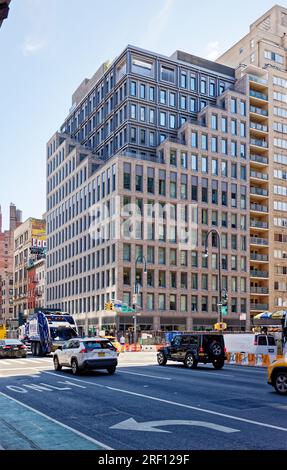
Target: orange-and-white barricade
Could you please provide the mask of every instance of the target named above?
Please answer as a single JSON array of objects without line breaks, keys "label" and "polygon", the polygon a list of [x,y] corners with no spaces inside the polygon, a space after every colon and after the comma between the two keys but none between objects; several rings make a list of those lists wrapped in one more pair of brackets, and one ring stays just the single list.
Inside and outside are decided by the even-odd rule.
[{"label": "orange-and-white barricade", "polygon": [[272,356],[271,359],[269,354],[256,354],[240,352],[227,352],[226,355],[226,363],[232,365],[252,366],[263,367],[268,367],[274,358]]}]

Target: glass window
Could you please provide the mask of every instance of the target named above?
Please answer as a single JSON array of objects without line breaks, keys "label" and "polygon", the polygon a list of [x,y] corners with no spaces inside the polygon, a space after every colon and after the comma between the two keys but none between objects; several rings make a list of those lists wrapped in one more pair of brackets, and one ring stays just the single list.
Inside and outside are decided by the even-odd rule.
[{"label": "glass window", "polygon": [[192,170],[197,171],[198,169],[198,156],[194,154],[191,157],[191,164]]},{"label": "glass window", "polygon": [[208,138],[206,134],[202,134],[201,137],[201,149],[204,150],[208,150]]},{"label": "glass window", "polygon": [[191,134],[191,145],[193,148],[197,148],[197,132],[193,131]]},{"label": "glass window", "polygon": [[212,114],[211,119],[211,126],[212,130],[217,130],[218,126],[218,118],[216,114]]},{"label": "glass window", "polygon": [[145,99],[146,97],[146,85],[142,84],[140,86],[140,98]]},{"label": "glass window", "polygon": [[167,66],[163,66],[162,64],[161,69],[161,80],[167,81],[173,83],[175,82],[175,72],[173,68]]},{"label": "glass window", "polygon": [[186,312],[187,310],[187,295],[181,295],[180,298],[180,311],[182,311]]},{"label": "glass window", "polygon": [[223,132],[227,132],[227,119],[226,117],[222,117],[221,122],[221,131]]},{"label": "glass window", "polygon": [[171,92],[169,94],[169,102],[170,106],[175,107],[176,103],[175,102],[175,95],[176,97],[175,93]]},{"label": "glass window", "polygon": [[167,94],[166,90],[160,90],[160,103],[165,104],[167,103]]},{"label": "glass window", "polygon": [[237,111],[237,100],[235,98],[231,98],[231,111],[232,113],[236,113]]},{"label": "glass window", "polygon": [[190,111],[193,112],[197,112],[197,102],[195,98],[191,98],[190,101]]},{"label": "glass window", "polygon": [[154,101],[155,99],[155,91],[154,87],[151,87],[150,85],[149,90],[149,99],[150,101]]},{"label": "glass window", "polygon": [[164,112],[160,112],[160,125],[162,126],[166,126],[166,113]]},{"label": "glass window", "polygon": [[200,91],[202,94],[206,94],[207,90],[207,83],[206,78],[204,78],[202,77],[200,81]]}]

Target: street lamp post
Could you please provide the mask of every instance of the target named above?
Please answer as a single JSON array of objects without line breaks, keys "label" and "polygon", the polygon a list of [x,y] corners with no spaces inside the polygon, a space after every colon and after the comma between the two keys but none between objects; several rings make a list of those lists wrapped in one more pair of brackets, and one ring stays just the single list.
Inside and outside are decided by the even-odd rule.
[{"label": "street lamp post", "polygon": [[222,323],[222,312],[221,308],[222,304],[222,289],[221,268],[221,239],[220,234],[217,229],[213,229],[215,228],[209,230],[206,236],[205,243],[205,256],[207,259],[208,255],[208,239],[209,235],[213,233],[216,234],[218,242],[218,254],[219,258],[218,263],[219,278],[218,285],[218,299],[219,297],[218,305],[219,311],[218,309],[219,317],[219,323]]},{"label": "street lamp post", "polygon": [[[144,274],[148,273],[147,272],[147,263],[146,258],[144,255],[140,255],[136,258],[135,265],[135,274],[134,293],[134,298],[138,293],[138,284],[136,276],[136,272],[137,264],[140,263],[144,262]],[[135,311],[135,313],[133,317],[134,321],[134,343],[136,343],[137,339],[137,322],[136,307],[136,303],[134,300],[132,303],[132,306]]]}]

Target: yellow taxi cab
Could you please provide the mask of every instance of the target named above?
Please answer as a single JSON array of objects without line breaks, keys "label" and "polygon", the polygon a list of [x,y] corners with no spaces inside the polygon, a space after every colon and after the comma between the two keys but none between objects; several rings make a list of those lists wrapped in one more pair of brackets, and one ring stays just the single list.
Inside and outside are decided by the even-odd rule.
[{"label": "yellow taxi cab", "polygon": [[102,336],[104,337],[102,338],[109,339],[113,346],[116,348],[118,354],[119,353],[121,352],[121,344],[117,341],[116,337],[112,336]]},{"label": "yellow taxi cab", "polygon": [[284,355],[286,356],[281,359],[275,361],[269,365],[268,370],[268,384],[272,385],[275,388],[276,392],[282,395],[287,395],[287,353]]}]

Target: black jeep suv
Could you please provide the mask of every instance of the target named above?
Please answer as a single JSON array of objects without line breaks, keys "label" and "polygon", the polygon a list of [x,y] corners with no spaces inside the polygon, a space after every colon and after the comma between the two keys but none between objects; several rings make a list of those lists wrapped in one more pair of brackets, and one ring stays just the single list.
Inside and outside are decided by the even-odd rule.
[{"label": "black jeep suv", "polygon": [[183,362],[187,368],[196,368],[198,363],[212,363],[215,369],[221,369],[224,365],[225,355],[224,338],[222,334],[214,333],[187,333],[182,334],[176,334],[171,341],[170,345],[159,350],[157,356],[158,364],[162,366],[166,365],[168,359],[169,360],[179,362]]}]

